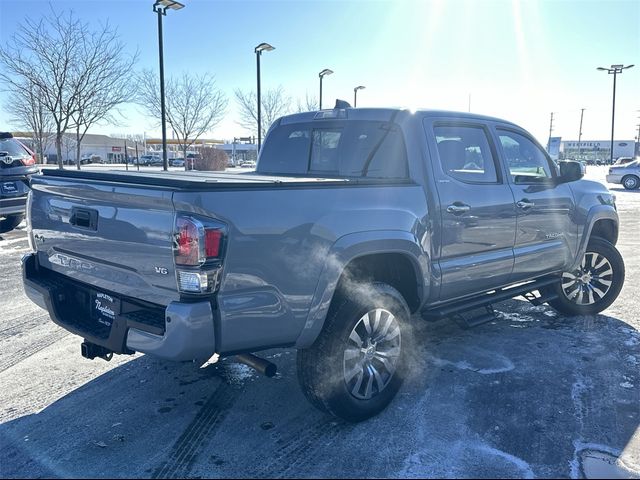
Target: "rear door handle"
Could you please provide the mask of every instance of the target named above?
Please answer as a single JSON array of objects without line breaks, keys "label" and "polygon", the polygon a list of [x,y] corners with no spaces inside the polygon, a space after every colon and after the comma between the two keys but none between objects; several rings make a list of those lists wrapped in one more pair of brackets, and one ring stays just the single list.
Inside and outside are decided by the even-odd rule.
[{"label": "rear door handle", "polygon": [[471,207],[468,205],[457,202],[453,204],[452,204],[447,207],[447,212],[456,215],[460,215],[469,211],[470,211]]},{"label": "rear door handle", "polygon": [[521,209],[523,210],[527,210],[533,208],[535,205],[535,203],[530,201],[527,199],[523,199],[519,201],[518,201],[516,205]]}]

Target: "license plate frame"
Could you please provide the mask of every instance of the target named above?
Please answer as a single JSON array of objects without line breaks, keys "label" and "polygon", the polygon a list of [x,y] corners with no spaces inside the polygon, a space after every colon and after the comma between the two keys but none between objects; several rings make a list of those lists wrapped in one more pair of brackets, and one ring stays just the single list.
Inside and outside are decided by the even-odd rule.
[{"label": "license plate frame", "polygon": [[105,327],[111,328],[113,324],[120,312],[121,302],[119,298],[109,293],[98,291],[92,291],[90,298],[91,300],[90,306],[91,316],[93,320]]}]

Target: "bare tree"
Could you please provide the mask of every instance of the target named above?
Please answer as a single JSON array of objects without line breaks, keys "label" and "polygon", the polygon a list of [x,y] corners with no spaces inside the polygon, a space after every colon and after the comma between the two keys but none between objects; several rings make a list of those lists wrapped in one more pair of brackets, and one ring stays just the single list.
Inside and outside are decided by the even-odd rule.
[{"label": "bare tree", "polygon": [[297,100],[296,113],[300,113],[304,112],[315,111],[319,109],[319,105],[317,97],[313,96],[309,96],[308,91],[305,95],[304,103],[299,97]]},{"label": "bare tree", "polygon": [[70,12],[66,15],[52,10],[50,15],[36,22],[27,18],[5,47],[0,47],[0,78],[12,94],[26,96],[32,94],[38,97],[45,111],[50,113],[55,129],[55,140],[59,167],[62,168],[62,148],[63,136],[68,129],[75,128],[79,139],[81,129],[85,132],[91,125],[104,118],[114,105],[113,96],[118,80],[123,65],[128,65],[127,60],[122,60],[122,46],[118,41],[117,33],[106,24],[96,32],[91,32],[87,24],[81,22]]},{"label": "bare tree", "polygon": [[71,114],[76,135],[76,154],[77,168],[80,169],[81,151],[81,142],[91,126],[104,120],[114,121],[113,113],[118,106],[129,101],[134,98],[135,88],[131,73],[137,59],[137,53],[131,56],[127,56],[124,51],[124,46],[120,40],[117,32],[106,25],[99,31],[85,34],[81,45],[82,53],[73,69],[75,77],[76,91],[75,104]]},{"label": "bare tree", "polygon": [[5,110],[10,114],[12,123],[33,133],[33,141],[39,162],[43,162],[45,153],[51,141],[51,132],[53,128],[53,121],[52,117],[43,104],[41,99],[33,85],[17,90],[9,96],[4,106]]},{"label": "bare tree", "polygon": [[26,95],[31,91],[40,98],[43,106],[51,114],[55,130],[56,149],[59,166],[62,169],[62,147],[63,135],[69,127],[77,93],[72,71],[79,58],[80,52],[78,39],[82,39],[86,34],[86,27],[70,13],[67,17],[53,12],[50,16],[36,22],[27,18],[17,29],[7,46],[0,48],[0,63],[5,68],[0,68],[0,78],[12,93]]},{"label": "bare tree", "polygon": [[[228,102],[222,91],[217,88],[214,76],[210,74],[205,74],[201,76],[194,76],[184,73],[180,78],[170,78],[166,83],[165,89],[166,111],[166,119],[172,129],[176,134],[179,146],[186,158],[188,148],[194,143],[205,133],[210,131],[217,126],[224,116]],[[144,70],[138,79],[138,94],[137,101],[147,114],[161,121],[161,106],[159,82],[156,74],[149,70]]]},{"label": "bare tree", "polygon": [[[291,97],[285,95],[283,87],[280,86],[275,89],[270,89],[261,93],[261,126],[263,139],[268,129],[277,118],[288,113],[290,109],[291,101]],[[240,119],[237,123],[251,132],[257,135],[257,97],[255,91],[245,92],[237,88],[234,93],[239,110],[239,115]]]}]

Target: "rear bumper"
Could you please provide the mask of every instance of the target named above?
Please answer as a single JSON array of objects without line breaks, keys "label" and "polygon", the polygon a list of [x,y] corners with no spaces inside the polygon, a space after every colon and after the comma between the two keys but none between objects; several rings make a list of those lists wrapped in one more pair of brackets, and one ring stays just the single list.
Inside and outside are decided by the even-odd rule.
[{"label": "rear bumper", "polygon": [[69,331],[83,337],[88,341],[106,348],[116,353],[131,354],[136,352],[143,352],[166,360],[183,361],[198,359],[207,359],[215,353],[214,313],[210,302],[196,302],[192,303],[172,302],[167,307],[143,305],[134,299],[121,299],[128,313],[119,313],[108,329],[91,321],[85,297],[89,298],[90,286],[79,284],[65,277],[38,266],[35,254],[27,254],[22,259],[23,280],[25,292],[34,303],[48,311],[51,318],[55,323]]},{"label": "rear bumper", "polygon": [[4,198],[0,198],[0,216],[3,216],[17,214],[21,214],[25,213],[27,196],[22,197]]},{"label": "rear bumper", "polygon": [[622,175],[616,174],[608,174],[606,177],[607,184],[608,183],[620,184],[621,183]]}]

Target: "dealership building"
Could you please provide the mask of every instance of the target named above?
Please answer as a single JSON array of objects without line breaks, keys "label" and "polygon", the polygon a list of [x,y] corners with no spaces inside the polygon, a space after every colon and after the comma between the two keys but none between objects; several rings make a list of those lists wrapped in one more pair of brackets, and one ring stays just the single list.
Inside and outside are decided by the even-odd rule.
[{"label": "dealership building", "polygon": [[[581,140],[579,143],[578,140],[566,140],[561,142],[560,150],[562,158],[592,160],[609,161],[611,157],[611,140]],[[614,160],[620,157],[635,157],[636,145],[635,140],[617,140],[613,142],[613,156]]]}]

